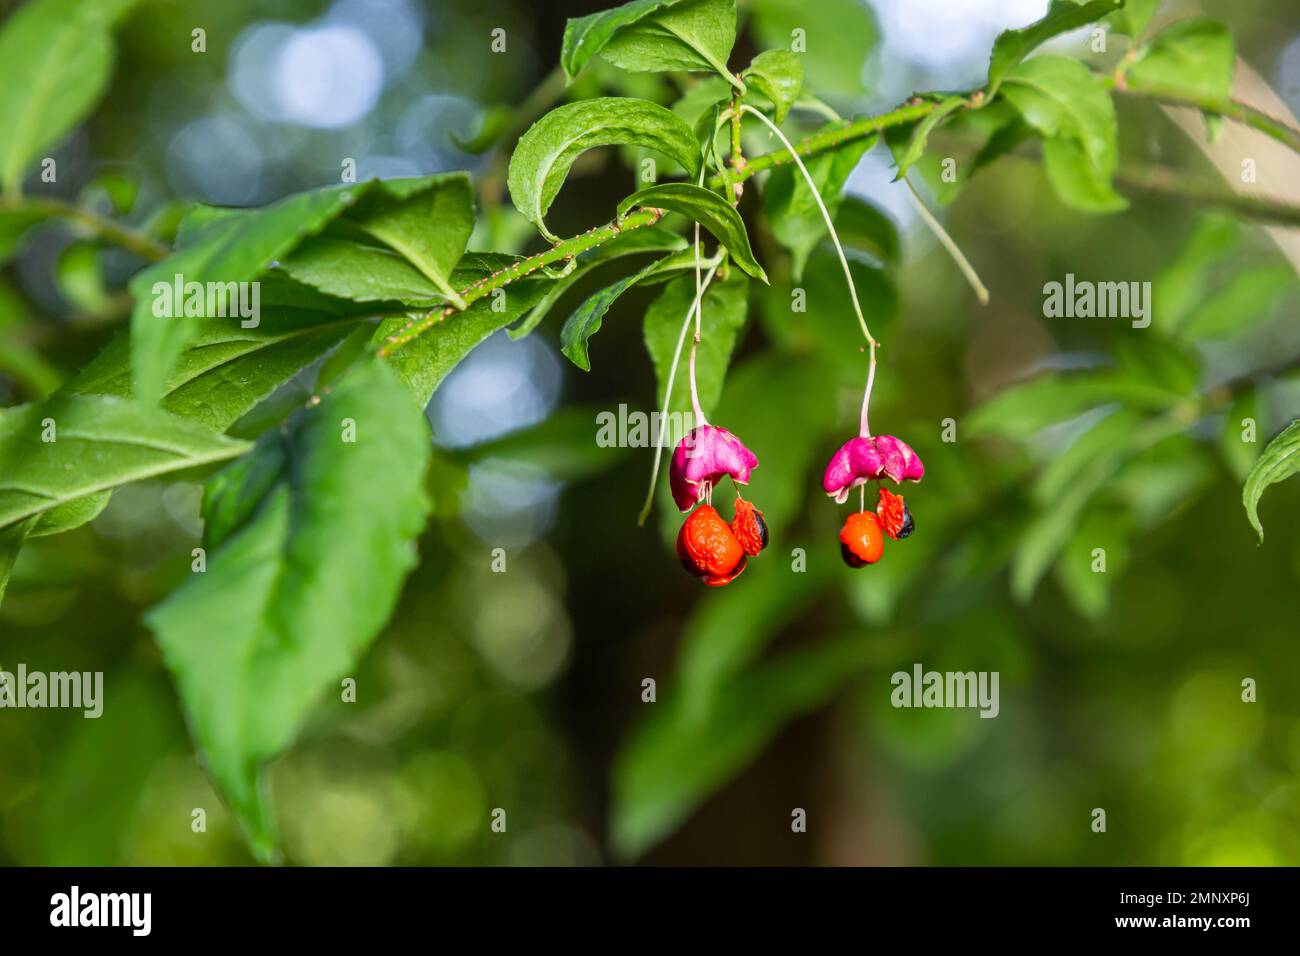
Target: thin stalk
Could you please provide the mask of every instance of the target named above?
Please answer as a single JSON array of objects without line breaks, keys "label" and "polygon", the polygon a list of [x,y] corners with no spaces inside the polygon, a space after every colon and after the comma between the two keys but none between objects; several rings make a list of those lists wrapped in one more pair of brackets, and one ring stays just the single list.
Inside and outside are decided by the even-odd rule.
[{"label": "thin stalk", "polygon": [[692,344],[689,360],[690,391],[692,404],[692,409],[697,427],[708,423],[701,406],[699,398],[695,372],[697,347],[700,341],[698,333]]},{"label": "thin stalk", "polygon": [[694,228],[695,276],[696,300],[700,303],[695,309],[695,328],[689,360],[689,379],[692,407],[696,425],[707,424],[698,396],[696,373],[696,352],[702,336],[702,314],[703,286],[701,274],[700,224],[696,222]]},{"label": "thin stalk", "polygon": [[930,211],[909,179],[904,175],[903,180],[922,219],[952,258],[976,294],[981,305],[987,305],[989,301],[989,293],[976,272],[956,243]]},{"label": "thin stalk", "polygon": [[0,211],[19,211],[28,210],[52,217],[65,219],[76,223],[94,235],[134,253],[144,259],[155,262],[167,257],[171,250],[151,237],[124,224],[97,215],[89,210],[57,199],[29,196],[10,201],[0,200]]},{"label": "thin stalk", "polygon": [[869,416],[869,409],[876,371],[876,364],[873,347],[869,365],[868,378],[864,393],[860,414],[860,437],[870,437]]},{"label": "thin stalk", "polygon": [[664,424],[667,420],[668,410],[672,395],[676,372],[687,333],[700,308],[703,295],[722,261],[722,255],[720,251],[713,259],[691,306],[688,310],[677,341],[673,360],[665,388],[663,404],[659,417],[660,427],[656,442],[655,454],[651,478],[646,499],[638,518],[638,524],[643,526],[653,506],[653,498],[663,451]]},{"label": "thin stalk", "polygon": [[741,106],[741,110],[757,117],[776,135],[790,153],[795,163],[803,176],[822,215],[842,266],[849,289],[853,307],[864,336],[873,349],[877,343],[869,330],[861,308],[849,266],[831,216],[812,177],[793,146],[777,126],[760,111],[746,104]]},{"label": "thin stalk", "polygon": [[743,104],[741,109],[759,118],[774,133],[787,149],[802,175],[823,217],[844,273],[854,311],[869,348],[869,367],[867,383],[864,393],[863,406],[860,422],[860,432],[864,437],[869,436],[868,411],[875,375],[877,342],[870,331],[862,311],[853,277],[831,216],[821,197],[820,192],[794,147],[775,124],[760,111]]}]

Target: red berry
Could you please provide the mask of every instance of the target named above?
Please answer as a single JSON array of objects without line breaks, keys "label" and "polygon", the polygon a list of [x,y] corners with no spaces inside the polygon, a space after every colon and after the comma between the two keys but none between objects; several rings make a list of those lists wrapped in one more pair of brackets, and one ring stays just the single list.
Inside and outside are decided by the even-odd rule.
[{"label": "red berry", "polygon": [[745,553],[740,541],[712,505],[700,505],[688,516],[681,529],[677,541],[677,553],[684,567],[710,585],[725,585],[741,573],[745,565]]},{"label": "red berry", "polygon": [[874,563],[882,557],[884,535],[880,522],[875,513],[868,511],[848,515],[840,534],[841,550],[844,561],[851,567],[858,568]]}]

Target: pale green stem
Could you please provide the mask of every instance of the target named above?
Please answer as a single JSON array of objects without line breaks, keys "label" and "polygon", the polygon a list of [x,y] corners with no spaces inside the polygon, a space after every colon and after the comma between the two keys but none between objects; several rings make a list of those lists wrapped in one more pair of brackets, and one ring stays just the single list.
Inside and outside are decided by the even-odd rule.
[{"label": "pale green stem", "polygon": [[682,325],[665,388],[663,403],[659,418],[660,426],[657,437],[654,461],[651,478],[646,499],[638,519],[638,526],[644,524],[652,508],[655,488],[663,450],[663,441],[669,408],[677,369],[687,333],[701,306],[702,298],[723,258],[724,253],[720,250],[714,257]]},{"label": "pale green stem", "polygon": [[868,417],[869,404],[875,376],[877,342],[872,335],[863,314],[850,268],[831,216],[815,183],[795,148],[776,125],[760,111],[748,105],[742,105],[741,110],[757,117],[775,134],[789,152],[802,175],[823,217],[844,273],[854,311],[869,348],[869,367],[860,422],[860,432],[864,437],[869,436]]},{"label": "pale green stem", "polygon": [[689,359],[689,376],[692,407],[697,425],[708,424],[699,402],[696,374],[696,354],[702,333],[702,290],[701,265],[700,226],[698,222],[694,225],[695,279],[696,297],[700,304],[695,310],[695,331]]},{"label": "pale green stem", "polygon": [[952,238],[929,210],[910,180],[906,176],[902,179],[907,186],[918,212],[925,223],[951,257],[975,292],[981,305],[987,305],[989,301],[989,294],[973,267]]}]

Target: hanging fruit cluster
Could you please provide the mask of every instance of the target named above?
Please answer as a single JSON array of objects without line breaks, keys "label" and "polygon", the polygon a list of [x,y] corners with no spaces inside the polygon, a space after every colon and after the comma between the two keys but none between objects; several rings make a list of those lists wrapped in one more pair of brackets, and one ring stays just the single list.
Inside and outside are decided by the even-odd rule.
[{"label": "hanging fruit cluster", "polygon": [[[731,432],[708,423],[700,406],[695,370],[697,349],[701,340],[702,297],[726,252],[722,249],[703,278],[698,223],[695,238],[696,298],[686,316],[665,393],[665,414],[685,335],[693,319],[695,332],[690,352],[689,381],[693,411],[698,424],[675,448],[670,469],[670,488],[677,507],[688,515],[677,537],[677,554],[684,567],[711,587],[729,584],[745,569],[747,560],[761,552],[769,540],[762,514],[739,495],[739,486],[748,484],[751,470],[759,465],[757,457]],[[858,435],[843,444],[830,460],[823,475],[823,489],[838,503],[845,503],[854,488],[859,489],[861,507],[847,518],[839,534],[842,558],[850,567],[859,568],[878,562],[883,554],[885,537],[902,541],[914,532],[914,522],[902,496],[883,487],[882,480],[920,482],[925,470],[921,459],[907,443],[890,435],[872,436],[868,423],[870,401],[876,372],[878,343],[871,334],[861,308],[851,272],[831,216],[821,199],[817,186],[797,152],[773,122],[749,105],[741,105],[738,112],[755,115],[785,145],[816,201],[843,268],[853,310],[868,346],[869,360]],[[737,489],[734,519],[729,525],[712,505],[713,488],[728,475]],[[875,512],[866,509],[866,486],[874,481],[878,492]],[[642,517],[644,521],[654,489],[654,477]]]},{"label": "hanging fruit cluster", "polygon": [[[692,430],[675,449],[670,470],[670,487],[677,506],[688,515],[677,537],[677,554],[685,568],[711,586],[727,585],[743,571],[748,558],[758,555],[768,543],[768,532],[762,513],[740,496],[738,486],[748,483],[751,469],[758,466],[758,459],[731,431],[704,423]],[[712,505],[712,491],[717,482],[729,475],[737,488],[733,521],[729,525]]]},{"label": "hanging fruit cluster", "polygon": [[[844,562],[854,569],[873,564],[882,557],[885,536],[895,540],[905,539],[914,532],[914,522],[902,496],[890,491],[879,482],[886,478],[899,485],[904,480],[917,482],[925,475],[923,463],[910,446],[893,436],[872,437],[865,433],[865,417],[864,413],[864,434],[845,443],[830,460],[823,475],[823,490],[839,503],[845,502],[854,487],[860,489],[860,510],[848,516],[840,533],[841,551]],[[878,488],[876,511],[867,511],[865,505],[866,485],[874,481]]]}]

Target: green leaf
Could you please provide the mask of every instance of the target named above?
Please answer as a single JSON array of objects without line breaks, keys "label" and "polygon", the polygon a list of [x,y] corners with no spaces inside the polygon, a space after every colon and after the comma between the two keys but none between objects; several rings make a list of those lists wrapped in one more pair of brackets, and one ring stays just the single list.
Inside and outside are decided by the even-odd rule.
[{"label": "green leaf", "polygon": [[700,79],[685,90],[671,106],[672,110],[697,129],[696,135],[703,152],[706,137],[703,133],[703,128],[709,118],[716,120],[714,108],[725,108],[731,97],[733,90],[721,77],[709,76]]},{"label": "green leaf", "polygon": [[472,155],[480,155],[487,152],[501,140],[511,128],[514,114],[508,106],[496,105],[487,108],[484,112],[477,132],[468,138],[463,138],[455,132],[451,133],[451,139],[458,149]]},{"label": "green leaf", "polygon": [[93,242],[73,242],[64,248],[56,262],[55,277],[61,293],[68,302],[90,315],[99,316],[110,314],[113,308],[112,297],[106,286],[99,262],[99,247]]},{"label": "green leaf", "polygon": [[[1100,467],[1097,462],[1118,460],[1127,439],[1143,425],[1147,417],[1140,411],[1124,408],[1107,415],[1078,436],[1069,446],[1049,460],[1030,490],[1030,499],[1044,508],[1052,506],[1070,488],[1078,484],[1082,474],[1091,468]],[[1111,470],[1118,468],[1118,463]]]},{"label": "green leaf", "polygon": [[[734,83],[726,63],[736,38],[736,17],[735,0],[681,0],[647,9],[633,3],[606,13],[606,17],[631,8],[640,15],[629,16],[613,31],[607,31],[608,20],[583,33],[582,62],[597,53],[614,65],[631,72],[647,72],[713,70]],[[570,58],[561,55],[567,71]],[[566,52],[570,32],[566,30]]]},{"label": "green leaf", "polygon": [[136,177],[123,170],[110,168],[100,172],[80,190],[77,204],[99,209],[105,202],[114,215],[123,216],[129,214],[134,207],[140,191],[140,182]]},{"label": "green leaf", "polygon": [[1041,375],[1003,390],[968,416],[963,425],[969,437],[998,437],[1025,442],[1048,426],[1074,418],[1094,408],[1110,403],[1121,402],[1134,407],[1158,410],[1171,408],[1179,398],[1165,388],[1146,382],[1137,371],[1103,369],[1078,373]]},{"label": "green leaf", "polygon": [[[1201,444],[1184,433],[1173,438],[1147,453],[1137,456],[1123,467],[1108,489],[1124,502],[1135,527],[1145,530],[1167,523],[1173,514],[1221,477]],[[1253,463],[1253,450],[1245,470]],[[1244,479],[1244,470],[1238,480]]]},{"label": "green leaf", "polygon": [[20,408],[0,419],[0,527],[119,485],[229,459],[248,449],[247,443],[230,439],[166,412],[108,396],[57,395],[44,402]]},{"label": "green leaf", "polygon": [[1300,470],[1300,419],[1293,422],[1267,445],[1249,472],[1243,485],[1242,498],[1247,517],[1262,543],[1264,537],[1262,525],[1257,512],[1258,504],[1264,491],[1268,486],[1284,480]]},{"label": "green leaf", "polygon": [[327,294],[357,302],[400,302],[405,304],[429,306],[446,300],[443,291],[406,259],[390,250],[350,240],[327,237],[314,237],[303,242],[280,263],[282,269],[294,279]]},{"label": "green leaf", "polygon": [[1099,20],[1123,6],[1123,0],[1095,0],[1082,4],[1069,0],[1052,0],[1047,13],[1043,18],[1024,28],[1004,31],[996,38],[991,55],[987,91],[989,98],[996,94],[1007,75],[1036,48],[1053,37]]},{"label": "green leaf", "polygon": [[546,114],[524,133],[511,157],[508,173],[508,186],[514,206],[551,241],[557,241],[544,224],[544,216],[562,186],[573,163],[581,153],[595,147],[611,145],[633,145],[655,150],[672,159],[694,176],[698,175],[701,159],[693,129],[680,117],[666,108],[644,100],[625,97],[604,97],[567,104]]},{"label": "green leaf", "polygon": [[1069,207],[1088,212],[1101,213],[1116,212],[1127,208],[1128,201],[1113,190],[1108,174],[1101,172],[1087,156],[1077,140],[1063,137],[1043,139],[1042,147],[1045,175],[1059,199]]},{"label": "green leaf", "polygon": [[1162,0],[1126,0],[1125,5],[1110,15],[1110,21],[1115,30],[1136,40],[1140,38],[1159,7]]},{"label": "green leaf", "polygon": [[46,397],[60,385],[63,377],[59,370],[43,357],[30,339],[28,333],[36,328],[26,298],[6,282],[0,281],[0,375],[9,375],[21,391],[31,398],[38,399]]},{"label": "green leaf", "polygon": [[1125,335],[1115,347],[1117,389],[1116,398],[1129,404],[1154,409],[1169,408],[1194,395],[1199,389],[1204,365],[1197,350],[1192,346],[1155,335]]},{"label": "green leaf", "polygon": [[1248,418],[1252,422],[1250,426],[1253,432],[1261,412],[1259,391],[1255,388],[1247,388],[1240,391],[1234,398],[1226,413],[1218,444],[1224,459],[1236,480],[1244,482],[1257,458],[1253,441],[1245,441]]},{"label": "green leaf", "polygon": [[[795,166],[787,165],[773,169],[764,188],[763,204],[775,237],[792,255],[792,273],[797,280],[801,278],[809,256],[827,234],[824,218],[802,174]],[[866,151],[876,144],[875,135],[845,143],[839,147],[807,159],[805,166],[832,218],[836,216],[846,183]],[[831,132],[848,124],[841,121],[822,126],[818,133]]]},{"label": "green leaf", "polygon": [[1114,413],[1095,425],[1049,464],[1031,490],[1039,511],[1017,543],[1011,570],[1011,592],[1018,601],[1028,601],[1038,583],[1076,532],[1082,514],[1089,501],[1114,477],[1124,463],[1137,454],[1182,431],[1185,424],[1174,415],[1147,419],[1135,412],[1125,409]]},{"label": "green leaf", "polygon": [[6,193],[17,193],[27,167],[59,141],[87,115],[105,91],[112,71],[114,51],[110,32],[116,20],[135,4],[135,0],[33,0],[11,15],[0,32],[0,63],[5,73],[0,88],[0,180]]},{"label": "green leaf", "polygon": [[[264,765],[288,748],[320,696],[351,672],[393,610],[404,579],[417,560],[414,543],[424,524],[427,507],[421,484],[430,449],[427,423],[398,378],[379,360],[354,368],[318,406],[299,415],[286,435],[276,432],[264,439],[252,457],[269,461],[256,482],[217,482],[212,495],[222,500],[207,507],[237,514],[209,553],[206,573],[195,574],[146,617],[175,681],[206,764],[260,860],[273,858],[275,829],[263,773]],[[346,422],[355,425],[355,441],[345,441],[340,430]]]},{"label": "green leaf", "polygon": [[967,103],[966,98],[957,94],[943,98],[934,109],[919,121],[915,125],[906,150],[898,161],[895,181],[902,179],[910,168],[923,154],[928,140],[929,134],[953,112]]},{"label": "green leaf", "polygon": [[454,172],[430,177],[379,182],[349,211],[348,218],[365,232],[397,251],[437,287],[458,309],[464,306],[448,279],[464,251],[474,226],[474,205],[472,185],[468,173]]},{"label": "green leaf", "polygon": [[774,120],[778,125],[783,122],[790,109],[798,99],[803,83],[803,63],[796,54],[785,50],[768,50],[757,55],[741,76],[750,89],[766,97],[772,102],[774,109]]},{"label": "green leaf", "polygon": [[673,6],[683,0],[632,0],[618,7],[567,21],[562,43],[561,64],[570,83],[591,58],[599,54],[605,45],[617,31],[636,22],[661,9]]},{"label": "green leaf", "polygon": [[684,238],[660,224],[622,233],[608,242],[580,255],[570,272],[553,282],[544,295],[519,323],[508,330],[508,335],[513,339],[523,338],[529,334],[542,322],[558,300],[588,273],[606,263],[626,256],[654,252],[672,252],[685,248],[687,244]]},{"label": "green leaf", "polygon": [[766,283],[768,278],[754,255],[744,223],[735,208],[719,195],[701,187],[687,183],[673,182],[647,187],[625,198],[618,206],[618,217],[623,219],[633,207],[663,208],[680,213],[704,227],[727,249],[732,259],[748,274]]},{"label": "green leaf", "polygon": [[705,168],[710,166],[719,173],[725,173],[727,168],[723,159],[719,145],[719,139],[724,137],[723,128],[725,122],[722,118],[723,105],[726,101],[714,102],[708,109],[700,114],[695,123],[695,130]]},{"label": "green leaf", "polygon": [[132,365],[137,399],[147,403],[157,402],[164,393],[166,381],[176,361],[204,324],[240,325],[239,317],[225,318],[162,317],[154,314],[155,297],[164,296],[180,275],[183,283],[250,282],[291,251],[303,239],[319,231],[355,201],[354,188],[333,188],[291,196],[266,208],[220,218],[182,232],[183,247],[168,258],[135,275],[129,286],[136,303],[132,318]]},{"label": "green leaf", "polygon": [[[136,302],[132,318],[132,364],[137,399],[149,403],[158,401],[173,365],[204,323],[242,324],[239,317],[224,318],[168,317],[153,312],[181,276],[183,284],[252,282],[286,258],[303,240],[320,232],[356,205],[359,218],[354,229],[376,220],[380,229],[400,243],[406,227],[439,233],[426,216],[433,210],[446,215],[448,238],[410,239],[411,252],[431,271],[441,270],[459,250],[464,225],[463,174],[449,174],[413,179],[367,182],[300,193],[264,208],[251,210],[199,207],[186,217],[178,233],[177,250],[166,259],[137,274],[129,285]],[[409,203],[411,220],[404,218]]]},{"label": "green leaf", "polygon": [[[540,301],[551,282],[544,279],[526,280],[509,283],[500,296],[490,294],[474,302],[463,312],[453,312],[418,337],[397,349],[389,358],[390,364],[415,395],[422,408],[441,382],[476,346],[494,332],[519,320]],[[380,345],[407,326],[409,320],[393,317],[382,322],[375,333],[374,344]]]},{"label": "green leaf", "polygon": [[0,604],[2,604],[8,582],[24,542],[40,517],[35,516],[0,529]]},{"label": "green leaf", "polygon": [[[955,200],[967,182],[988,165],[1015,149],[1034,133],[1005,100],[996,99],[979,108],[958,110],[946,117],[942,125],[946,140],[943,149],[929,149],[918,156],[910,170],[928,186],[928,191],[940,206],[947,206]],[[895,127],[885,131],[885,140],[897,163],[902,160],[915,128],[915,124]]]},{"label": "green leaf", "polygon": [[1144,52],[1126,71],[1126,82],[1134,89],[1166,92],[1185,96],[1224,99],[1230,96],[1235,64],[1235,46],[1231,30],[1220,22],[1206,18],[1192,18],[1178,21],[1157,34],[1146,47]]},{"label": "green leaf", "polygon": [[48,509],[35,518],[35,524],[27,536],[32,538],[60,534],[84,525],[97,517],[107,505],[111,497],[111,491],[103,491]]},{"label": "green leaf", "polygon": [[707,723],[688,720],[681,697],[662,699],[629,736],[614,766],[611,841],[618,854],[628,858],[641,855],[680,825],[705,798],[757,756],[767,741],[791,718],[819,707],[846,681],[859,674],[868,656],[859,637],[825,642],[811,649],[789,652],[722,685]]},{"label": "green leaf", "polygon": [[[357,319],[313,310],[275,306],[264,309],[257,329],[241,329],[237,323],[203,322],[189,347],[181,354],[165,383],[160,405],[166,411],[201,423],[214,431],[225,431],[288,379],[342,340],[357,325]],[[63,394],[97,394],[131,398],[130,337],[120,333],[64,387]]]},{"label": "green leaf", "polygon": [[1246,268],[1234,275],[1223,285],[1209,294],[1187,318],[1176,327],[1180,336],[1190,340],[1231,338],[1242,334],[1272,317],[1278,304],[1289,294],[1293,297],[1300,286],[1294,268],[1278,263],[1264,263]]},{"label": "green leaf", "polygon": [[1160,316],[1162,323],[1175,330],[1208,295],[1214,279],[1223,269],[1225,262],[1239,246],[1242,238],[1242,227],[1233,218],[1223,215],[1201,215],[1173,258],[1153,278],[1152,294],[1153,314]]},{"label": "green leaf", "polygon": [[1128,543],[1132,522],[1124,511],[1094,509],[1085,516],[1055,565],[1056,579],[1075,610],[1094,622],[1101,619],[1110,605],[1110,584],[1123,574],[1128,555]]},{"label": "green leaf", "polygon": [[1017,109],[1027,123],[1044,137],[1044,154],[1049,179],[1062,201],[1089,210],[1121,208],[1124,200],[1113,193],[1110,183],[1118,161],[1116,114],[1110,95],[1087,67],[1077,61],[1053,55],[1043,55],[1020,64],[1006,76],[1001,95]]},{"label": "green leaf", "polygon": [[600,329],[604,315],[624,291],[654,274],[691,267],[695,260],[695,249],[686,249],[646,265],[640,270],[595,293],[583,302],[569,317],[562,328],[560,337],[563,354],[584,371],[591,370],[587,343],[591,336]]},{"label": "green leaf", "polygon": [[[730,358],[747,315],[747,281],[742,274],[734,273],[724,281],[715,279],[706,292],[702,302],[701,337],[696,356],[696,376],[700,403],[705,415],[711,414],[719,399]],[[669,283],[647,310],[644,321],[645,342],[654,366],[658,383],[657,400],[662,408],[665,389],[682,328],[695,297],[694,276],[683,276]],[[671,400],[667,404],[669,414],[689,414],[692,410],[689,389],[689,377],[686,373],[692,336],[689,330],[684,341]]]},{"label": "green leaf", "polygon": [[1074,417],[1107,400],[1108,396],[1104,389],[1099,390],[1095,375],[1066,376],[1045,374],[1005,389],[972,412],[964,423],[967,434],[972,437],[999,437],[1016,440],[1027,440],[1048,426]]},{"label": "green leaf", "polygon": [[751,29],[764,46],[792,49],[803,60],[806,86],[823,94],[856,97],[868,92],[863,79],[868,64],[873,60],[880,33],[870,6],[858,0],[816,0],[815,10],[806,0],[753,0],[745,6],[751,11]]}]

